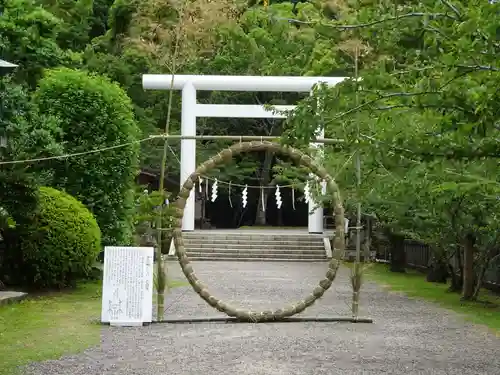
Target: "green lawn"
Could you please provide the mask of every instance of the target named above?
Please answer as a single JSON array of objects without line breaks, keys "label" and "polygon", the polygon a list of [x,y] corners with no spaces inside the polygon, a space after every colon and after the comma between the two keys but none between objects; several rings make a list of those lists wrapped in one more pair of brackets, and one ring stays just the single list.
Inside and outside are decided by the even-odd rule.
[{"label": "green lawn", "polygon": [[[99,344],[101,325],[98,323],[101,311],[101,282],[88,282],[70,292],[61,292],[26,300],[21,302],[0,307],[0,375],[17,375],[19,367],[33,361],[41,361],[51,359],[56,359],[64,355],[82,351],[92,346]],[[170,283],[170,288],[188,284],[174,281]]]},{"label": "green lawn", "polygon": [[447,292],[448,285],[432,283],[426,282],[424,274],[414,271],[409,271],[405,274],[393,273],[389,271],[387,265],[379,264],[373,264],[365,271],[366,279],[370,279],[390,290],[403,293],[409,297],[422,299],[428,301],[433,302],[443,307],[459,313],[466,319],[474,323],[484,325],[488,327],[500,336],[500,296],[495,295],[485,290],[482,291],[478,302],[461,302],[458,294]]}]

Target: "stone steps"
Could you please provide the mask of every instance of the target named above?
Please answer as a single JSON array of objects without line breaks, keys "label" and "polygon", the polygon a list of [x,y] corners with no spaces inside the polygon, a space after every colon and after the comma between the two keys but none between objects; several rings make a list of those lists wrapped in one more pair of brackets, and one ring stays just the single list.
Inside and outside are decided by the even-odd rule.
[{"label": "stone steps", "polygon": [[186,251],[190,253],[194,252],[201,253],[209,254],[213,253],[242,254],[246,253],[251,254],[279,255],[287,254],[294,255],[325,255],[325,250],[320,248],[312,249],[307,249],[295,248],[287,249],[265,248],[243,248],[245,247],[237,248],[232,248],[222,247],[216,248],[212,247],[206,248],[186,246]]},{"label": "stone steps", "polygon": [[323,262],[328,260],[325,252],[322,235],[315,235],[291,233],[284,233],[280,234],[260,232],[230,232],[204,231],[202,232],[191,232],[183,233],[184,243],[188,257],[192,260],[235,261],[268,261],[291,262]]},{"label": "stone steps", "polygon": [[317,254],[285,253],[278,254],[270,252],[258,252],[238,251],[234,252],[228,251],[220,251],[204,252],[194,251],[190,249],[188,252],[188,256],[193,258],[200,257],[213,257],[217,258],[224,257],[250,258],[271,259],[287,258],[290,259],[321,259],[326,258],[326,254]]},{"label": "stone steps", "polygon": [[273,244],[277,243],[290,244],[301,244],[305,245],[318,243],[318,241],[322,241],[322,237],[303,238],[283,237],[277,237],[273,238],[265,236],[253,237],[236,237],[230,238],[222,237],[199,237],[187,236],[183,236],[184,241],[198,242],[209,243],[246,243],[250,241],[254,243],[260,243]]},{"label": "stone steps", "polygon": [[326,257],[323,259],[300,259],[278,258],[248,258],[236,257],[238,258],[230,257],[209,257],[203,256],[205,257],[189,257],[190,260],[195,261],[217,261],[226,262],[230,261],[247,262],[323,262],[327,261]]},{"label": "stone steps", "polygon": [[257,250],[264,250],[268,249],[279,250],[292,250],[313,251],[315,250],[324,251],[324,247],[322,243],[312,244],[309,243],[304,245],[300,244],[296,244],[292,242],[284,244],[282,243],[248,241],[246,242],[219,242],[215,241],[211,242],[188,241],[184,241],[186,248],[193,249],[193,248],[202,249],[211,249],[215,247],[220,248],[228,248],[236,250],[240,249]]}]

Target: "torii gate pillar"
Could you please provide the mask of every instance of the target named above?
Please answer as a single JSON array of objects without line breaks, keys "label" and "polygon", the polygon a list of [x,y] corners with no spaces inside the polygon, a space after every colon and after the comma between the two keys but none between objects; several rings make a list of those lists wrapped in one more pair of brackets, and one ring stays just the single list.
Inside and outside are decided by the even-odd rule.
[{"label": "torii gate pillar", "polygon": [[[169,90],[182,90],[181,136],[196,136],[196,118],[201,117],[240,118],[282,118],[286,116],[280,113],[276,114],[259,105],[232,105],[210,104],[197,104],[196,90],[211,91],[240,91],[263,92],[310,92],[317,83],[325,83],[332,86],[344,81],[345,77],[296,77],[256,76],[224,76],[202,75],[178,75],[144,74],[142,80],[144,89]],[[182,184],[196,168],[196,139],[181,139],[181,148],[180,184]],[[309,206],[308,229],[309,233],[323,233],[323,207],[319,206],[315,210],[315,204],[310,201]],[[182,231],[194,231],[195,213],[195,197],[193,189],[186,203],[182,224]],[[275,106],[279,110],[291,110],[295,106]],[[323,137],[325,133],[321,131],[318,137]],[[315,147],[321,147],[321,144],[314,144]]]}]

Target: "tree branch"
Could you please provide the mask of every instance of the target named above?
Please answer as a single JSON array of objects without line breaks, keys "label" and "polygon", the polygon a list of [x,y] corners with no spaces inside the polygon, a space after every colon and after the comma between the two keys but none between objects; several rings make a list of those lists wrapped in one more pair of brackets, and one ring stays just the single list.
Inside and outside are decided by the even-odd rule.
[{"label": "tree branch", "polygon": [[494,66],[475,65],[457,65],[457,67],[462,68],[470,69],[473,71],[487,71],[500,72],[500,68],[492,67]]},{"label": "tree branch", "polygon": [[[439,89],[435,91],[425,91],[413,93],[403,92],[395,93],[391,93],[383,95],[379,93],[369,90],[360,90],[357,92],[365,92],[379,95],[379,97],[354,107],[334,117],[329,121],[334,121],[364,108],[385,99],[396,97],[407,97],[427,95],[433,94],[437,95],[441,94],[441,90],[452,82],[470,73],[483,70],[500,71],[499,69],[493,67],[476,65],[478,66],[457,65],[458,67],[468,69],[467,71],[461,73],[447,81],[439,87]],[[402,105],[396,105],[392,106],[374,108],[378,110],[384,110],[401,107],[405,107]],[[458,109],[467,112],[464,108],[456,107],[447,107]],[[410,108],[411,106],[405,106]],[[430,104],[428,107],[431,108]]]},{"label": "tree branch", "polygon": [[424,30],[430,31],[440,35],[445,39],[449,40],[447,41],[452,41],[452,38],[451,38],[442,31],[437,28],[433,26],[427,25]]},{"label": "tree branch", "polygon": [[456,20],[455,18],[445,13],[432,13],[412,12],[407,14],[390,17],[381,20],[373,21],[368,23],[353,25],[328,25],[328,26],[344,30],[347,29],[354,29],[368,27],[388,22],[397,21],[407,18],[426,17],[426,16],[432,19],[438,18],[442,17],[451,19]]},{"label": "tree branch", "polygon": [[[492,150],[491,152],[481,151],[472,151],[466,154],[457,152],[457,150],[451,150],[446,152],[417,151],[406,148],[396,146],[392,145],[368,135],[360,134],[360,137],[364,138],[373,142],[385,145],[388,148],[394,151],[398,151],[402,154],[410,155],[420,160],[427,160],[437,158],[441,158],[451,160],[476,159],[489,158],[493,158],[497,159],[500,158],[500,152],[496,150]],[[409,159],[414,162],[418,162],[417,160]]]},{"label": "tree branch", "polygon": [[331,121],[337,120],[347,115],[357,111],[361,109],[377,102],[381,100],[390,98],[395,97],[405,97],[418,96],[430,94],[439,94],[439,91],[422,91],[424,92],[408,93],[403,92],[397,93],[393,93],[382,95],[379,94],[379,97],[359,105],[334,117]]},{"label": "tree branch", "polygon": [[456,106],[452,106],[432,105],[414,105],[416,106],[409,105],[405,105],[402,104],[398,105],[393,105],[381,107],[376,107],[372,109],[376,110],[380,110],[379,111],[395,109],[400,108],[417,108],[422,109],[426,108],[439,109],[452,109],[461,111],[467,113],[472,113],[464,108]]},{"label": "tree branch", "polygon": [[[408,18],[424,17],[428,17],[431,19],[442,18],[440,17],[447,18],[456,21],[458,20],[446,13],[431,13],[417,12],[413,12],[402,15],[400,15],[362,24],[345,25],[325,24],[321,25],[342,30],[355,29],[369,27],[374,26],[388,22],[397,21]],[[297,19],[278,17],[271,17],[277,20],[285,20],[291,23],[314,25],[318,24],[318,22],[306,21],[302,21]]]},{"label": "tree branch", "polygon": [[446,0],[440,0],[441,2],[442,3],[450,9],[457,15],[458,19],[461,19],[462,17],[458,9],[448,1]]}]

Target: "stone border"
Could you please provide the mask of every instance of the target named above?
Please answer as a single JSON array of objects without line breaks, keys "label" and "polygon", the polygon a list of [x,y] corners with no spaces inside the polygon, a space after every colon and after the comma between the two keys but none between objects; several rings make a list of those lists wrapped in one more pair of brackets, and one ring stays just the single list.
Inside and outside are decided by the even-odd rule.
[{"label": "stone border", "polygon": [[0,306],[19,302],[27,298],[28,294],[23,292],[5,291],[0,291]]},{"label": "stone border", "polygon": [[[220,152],[215,156],[200,165],[186,180],[180,190],[178,198],[175,204],[177,208],[176,219],[173,234],[178,260],[184,274],[195,292],[212,307],[240,321],[259,322],[284,320],[303,311],[321,297],[332,284],[336,276],[340,263],[340,259],[345,249],[344,230],[344,212],[338,187],[334,180],[325,169],[316,165],[312,158],[297,149],[265,141],[257,142],[240,142]],[[336,229],[334,242],[335,256],[330,260],[329,267],[324,279],[320,281],[318,286],[304,299],[279,310],[257,312],[239,309],[229,305],[212,295],[207,288],[197,277],[186,253],[182,233],[182,219],[187,200],[199,177],[218,166],[226,164],[235,156],[253,151],[270,151],[287,156],[299,165],[304,166],[321,179],[327,181],[327,188],[333,196]]]}]

